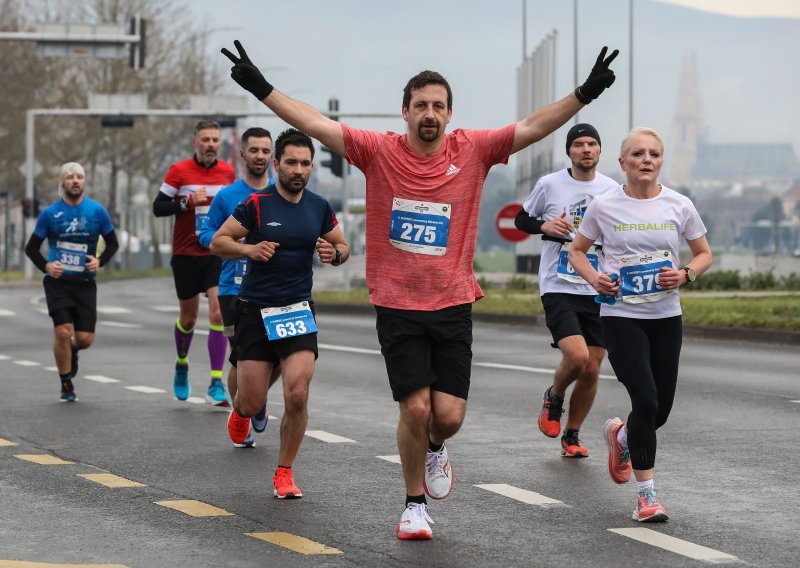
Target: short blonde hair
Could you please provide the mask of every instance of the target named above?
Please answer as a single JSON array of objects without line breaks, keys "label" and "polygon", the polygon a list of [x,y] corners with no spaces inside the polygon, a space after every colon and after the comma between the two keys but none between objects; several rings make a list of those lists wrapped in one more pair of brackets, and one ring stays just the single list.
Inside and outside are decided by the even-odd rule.
[{"label": "short blonde hair", "polygon": [[633,137],[640,135],[649,135],[655,138],[659,143],[661,147],[662,156],[664,152],[664,142],[658,133],[653,129],[645,127],[636,127],[631,130],[623,139],[621,144],[620,157],[624,157],[630,148]]}]

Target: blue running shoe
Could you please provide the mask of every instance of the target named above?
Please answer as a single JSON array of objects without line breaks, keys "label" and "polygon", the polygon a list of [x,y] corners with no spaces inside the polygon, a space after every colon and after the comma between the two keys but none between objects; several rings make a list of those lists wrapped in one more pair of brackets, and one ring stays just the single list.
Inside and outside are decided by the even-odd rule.
[{"label": "blue running shoe", "polygon": [[175,367],[175,372],[173,386],[175,397],[179,400],[184,401],[189,398],[191,389],[188,380],[188,364],[181,364],[176,362]]},{"label": "blue running shoe", "polygon": [[251,422],[253,428],[256,432],[261,433],[266,429],[268,423],[269,417],[267,410],[267,406],[266,401],[262,408],[256,415],[252,417]]},{"label": "blue running shoe", "polygon": [[214,406],[227,407],[229,406],[229,401],[223,384],[221,379],[212,379],[212,381],[208,388],[206,396],[205,395],[206,402]]},{"label": "blue running shoe", "polygon": [[62,386],[60,400],[62,402],[77,402],[78,400],[72,381],[68,379],[68,380],[62,382]]},{"label": "blue running shoe", "polygon": [[252,428],[248,433],[245,439],[242,443],[233,443],[234,448],[251,448],[255,447],[255,440]]}]

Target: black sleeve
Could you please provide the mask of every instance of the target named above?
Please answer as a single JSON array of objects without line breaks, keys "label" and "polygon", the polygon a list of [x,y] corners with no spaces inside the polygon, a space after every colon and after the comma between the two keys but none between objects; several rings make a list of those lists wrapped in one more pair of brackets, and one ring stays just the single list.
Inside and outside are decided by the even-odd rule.
[{"label": "black sleeve", "polygon": [[46,267],[47,261],[41,253],[40,249],[44,239],[34,234],[32,234],[25,248],[25,253],[28,257],[41,272],[46,272]]},{"label": "black sleeve", "polygon": [[155,216],[160,217],[173,215],[186,210],[186,206],[184,202],[174,200],[159,190],[153,203],[153,212]]},{"label": "black sleeve", "polygon": [[117,237],[113,229],[108,233],[103,235],[106,245],[105,249],[98,259],[101,267],[106,265],[110,261],[112,257],[119,249],[119,245]]},{"label": "black sleeve", "polygon": [[535,218],[530,217],[528,214],[522,207],[515,218],[515,225],[517,229],[532,234],[542,234],[543,232],[541,228],[545,221]]}]

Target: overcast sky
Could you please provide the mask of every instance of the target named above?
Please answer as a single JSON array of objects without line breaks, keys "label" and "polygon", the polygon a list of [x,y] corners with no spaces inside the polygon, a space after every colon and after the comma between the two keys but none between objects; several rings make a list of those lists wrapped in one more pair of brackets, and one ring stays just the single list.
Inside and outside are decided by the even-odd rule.
[{"label": "overcast sky", "polygon": [[[230,1],[192,0],[188,8],[213,29],[208,41],[207,57],[222,68],[230,68],[218,50],[239,38],[268,79],[282,91],[323,110],[331,96],[338,97],[343,112],[400,113],[402,89],[409,77],[426,68],[437,70],[449,80],[454,92],[454,114],[450,129],[498,127],[516,121],[516,71],[522,60],[522,0],[354,0]],[[713,142],[791,142],[800,155],[800,75],[797,71],[800,48],[800,0],[635,0],[633,43],[634,126],[650,126],[661,133],[669,145],[683,55],[694,52],[709,138]],[[582,83],[603,44],[622,52],[613,65],[617,76],[616,84],[581,113],[580,120],[593,123],[600,131],[604,149],[600,167],[608,173],[616,173],[620,141],[628,129],[630,62],[628,0],[578,0],[578,77]],[[573,2],[566,0],[527,0],[527,51],[532,51],[552,30],[558,30],[556,99],[574,90]],[[403,132],[406,124],[400,119],[349,119],[352,126]],[[557,160],[566,157],[560,152],[568,126],[556,133]],[[286,125],[264,119],[258,122],[277,132]],[[242,92],[231,82],[230,93]],[[684,5],[708,8],[705,12]]]}]

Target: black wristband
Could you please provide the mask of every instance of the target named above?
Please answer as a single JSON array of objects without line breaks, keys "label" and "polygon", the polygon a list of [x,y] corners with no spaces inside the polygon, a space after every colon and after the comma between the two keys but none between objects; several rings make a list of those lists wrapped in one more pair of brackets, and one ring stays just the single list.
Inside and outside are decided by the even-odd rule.
[{"label": "black wristband", "polygon": [[274,89],[274,88],[269,82],[265,81],[265,91],[262,97],[255,93],[254,92],[254,96],[260,101],[264,99],[269,96]]}]

